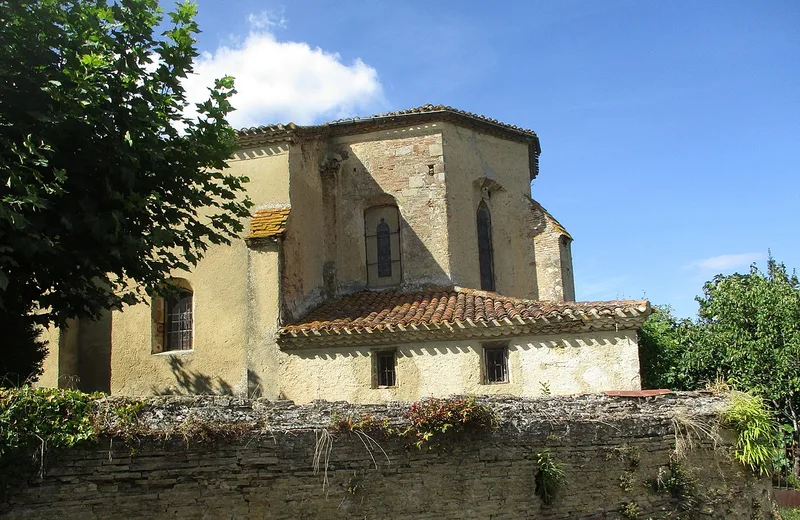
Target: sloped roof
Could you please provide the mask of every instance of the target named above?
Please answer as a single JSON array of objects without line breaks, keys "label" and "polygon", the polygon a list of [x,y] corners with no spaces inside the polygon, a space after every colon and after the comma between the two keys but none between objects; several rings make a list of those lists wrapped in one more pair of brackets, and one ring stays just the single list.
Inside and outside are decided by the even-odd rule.
[{"label": "sloped roof", "polygon": [[282,207],[278,208],[274,208],[257,210],[253,216],[250,223],[250,232],[247,239],[274,238],[281,236],[286,230],[286,225],[290,211],[289,207]]},{"label": "sloped roof", "polygon": [[426,104],[418,107],[368,116],[341,119],[317,125],[303,126],[292,123],[271,125],[265,125],[237,130],[237,138],[240,146],[251,146],[271,142],[292,140],[297,135],[345,134],[366,132],[388,127],[439,120],[456,122],[466,126],[481,128],[484,132],[524,141],[533,142],[536,153],[541,153],[537,134],[531,130],[504,123],[492,118],[443,105]]},{"label": "sloped roof", "polygon": [[320,343],[372,344],[420,340],[454,339],[458,337],[507,336],[526,334],[625,329],[637,329],[650,313],[650,306],[648,301],[565,302],[537,301],[503,296],[496,293],[458,287],[414,292],[384,291],[379,292],[365,291],[322,305],[297,322],[281,328],[280,333],[285,348],[300,348]]},{"label": "sloped roof", "polygon": [[545,219],[552,227],[554,231],[560,234],[565,236],[571,240],[574,238],[571,235],[566,229],[558,220],[553,217],[551,213],[544,208],[539,202],[529,198],[531,205],[531,211],[540,211],[543,215]]}]

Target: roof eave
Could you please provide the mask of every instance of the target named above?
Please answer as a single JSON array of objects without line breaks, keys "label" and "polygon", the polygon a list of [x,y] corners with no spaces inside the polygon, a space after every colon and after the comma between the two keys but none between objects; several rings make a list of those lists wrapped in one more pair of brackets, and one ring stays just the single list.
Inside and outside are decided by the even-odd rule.
[{"label": "roof eave", "polygon": [[402,327],[398,326],[369,329],[339,327],[330,329],[297,330],[296,328],[284,328],[280,333],[278,343],[282,351],[290,351],[329,347],[347,346],[348,347],[458,340],[507,338],[523,336],[631,330],[637,330],[645,321],[650,312],[640,312],[626,317],[580,318],[569,319],[565,318],[532,318],[518,322],[505,320],[494,323],[488,322],[463,322],[407,326]]}]

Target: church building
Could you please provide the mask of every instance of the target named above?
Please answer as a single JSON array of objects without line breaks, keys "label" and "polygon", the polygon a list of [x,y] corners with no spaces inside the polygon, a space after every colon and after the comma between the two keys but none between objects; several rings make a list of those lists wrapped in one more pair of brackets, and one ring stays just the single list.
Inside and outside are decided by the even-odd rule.
[{"label": "church building", "polygon": [[526,396],[640,389],[637,331],[650,312],[648,301],[575,302],[570,233],[531,196],[530,182],[539,174],[540,143],[534,132],[450,107],[425,105],[414,109],[311,126],[271,125],[238,131],[239,148],[229,162],[231,171],[249,177],[248,195],[255,205],[243,236],[230,245],[211,246],[193,272],[174,272],[169,282],[177,288],[167,296],[109,313],[98,321],[79,320],[63,331],[51,331],[50,351],[40,385],[76,387],[125,395],[181,393],[216,393],[290,399],[302,404],[317,399],[372,403],[458,394],[503,394]]}]

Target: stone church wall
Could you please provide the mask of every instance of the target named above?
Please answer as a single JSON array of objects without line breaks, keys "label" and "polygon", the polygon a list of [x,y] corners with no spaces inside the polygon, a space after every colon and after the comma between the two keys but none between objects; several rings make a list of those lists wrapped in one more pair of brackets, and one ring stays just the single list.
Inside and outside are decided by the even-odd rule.
[{"label": "stone church wall", "polygon": [[[43,476],[6,496],[0,507],[0,519],[189,518],[341,519],[354,518],[383,519],[570,519],[677,518],[740,519],[767,518],[770,504],[768,483],[733,463],[727,453],[732,435],[722,430],[719,444],[689,424],[715,425],[718,412],[727,405],[726,397],[706,394],[672,394],[655,397],[617,398],[599,395],[532,399],[502,398],[483,399],[500,417],[500,429],[494,432],[473,432],[454,440],[446,449],[420,450],[399,437],[373,439],[351,432],[329,434],[327,428],[337,419],[371,414],[401,428],[408,405],[364,406],[322,402],[300,407],[289,402],[252,401],[218,397],[152,397],[139,419],[138,437],[106,439],[96,446],[60,454],[46,469]],[[564,470],[565,480],[549,505],[537,493],[538,457],[545,452]]]}]

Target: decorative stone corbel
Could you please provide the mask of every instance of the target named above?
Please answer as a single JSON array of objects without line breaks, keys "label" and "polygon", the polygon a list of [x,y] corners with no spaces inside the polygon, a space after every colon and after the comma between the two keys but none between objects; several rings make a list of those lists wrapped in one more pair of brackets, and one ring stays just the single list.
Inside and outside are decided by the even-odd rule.
[{"label": "decorative stone corbel", "polygon": [[340,152],[331,154],[322,162],[319,168],[320,174],[322,176],[335,176],[340,171],[341,163],[349,157],[346,151],[342,151]]},{"label": "decorative stone corbel", "polygon": [[500,191],[504,191],[503,186],[495,180],[485,176],[475,180],[473,183],[476,188],[480,190],[482,199],[486,200],[490,199],[492,194]]}]

